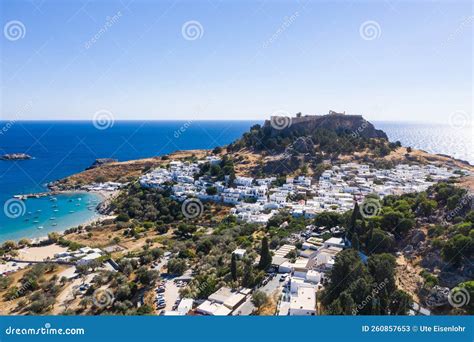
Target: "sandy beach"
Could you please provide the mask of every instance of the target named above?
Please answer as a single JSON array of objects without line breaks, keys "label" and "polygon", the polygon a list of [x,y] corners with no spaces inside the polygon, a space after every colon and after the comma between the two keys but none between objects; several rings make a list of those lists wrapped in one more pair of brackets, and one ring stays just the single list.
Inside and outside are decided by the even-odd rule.
[{"label": "sandy beach", "polygon": [[56,244],[44,246],[38,247],[25,247],[18,250],[18,255],[17,259],[25,261],[44,261],[45,259],[52,258],[57,254],[67,251],[67,248]]}]

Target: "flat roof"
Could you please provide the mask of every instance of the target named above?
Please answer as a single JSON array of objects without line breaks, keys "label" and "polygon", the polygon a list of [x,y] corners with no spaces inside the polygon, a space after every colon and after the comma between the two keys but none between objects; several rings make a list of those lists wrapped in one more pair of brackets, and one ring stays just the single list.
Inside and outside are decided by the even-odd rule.
[{"label": "flat roof", "polygon": [[272,259],[272,265],[280,266],[281,265],[288,261],[288,259],[284,257],[277,256],[273,256]]},{"label": "flat roof", "polygon": [[209,301],[213,301],[224,305],[229,308],[233,309],[236,306],[242,301],[244,300],[246,295],[239,292],[235,291],[228,287],[222,287],[214,293],[209,296],[208,299]]},{"label": "flat roof", "polygon": [[226,316],[230,314],[232,310],[231,310],[222,304],[217,303],[207,300],[197,307],[197,310],[202,313],[210,315],[222,316]]},{"label": "flat roof", "polygon": [[208,300],[213,301],[220,303],[224,303],[232,294],[232,289],[228,287],[222,287],[208,297]]},{"label": "flat roof", "polygon": [[338,244],[343,244],[343,239],[341,238],[332,237],[327,240],[323,242],[325,243]]},{"label": "flat roof", "polygon": [[298,287],[298,291],[296,296],[291,296],[290,309],[307,310],[316,310],[316,296],[314,288],[302,287]]},{"label": "flat roof", "polygon": [[180,302],[177,308],[177,310],[178,312],[187,313],[191,310],[194,302],[194,300],[190,298],[183,298]]}]

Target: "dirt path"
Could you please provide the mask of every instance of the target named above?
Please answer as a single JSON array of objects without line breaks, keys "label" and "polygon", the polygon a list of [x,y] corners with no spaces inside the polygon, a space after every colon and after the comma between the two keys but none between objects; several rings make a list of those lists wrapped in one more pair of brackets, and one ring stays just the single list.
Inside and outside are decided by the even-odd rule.
[{"label": "dirt path", "polygon": [[408,260],[402,255],[396,258],[397,265],[396,268],[396,283],[397,287],[403,290],[411,295],[416,302],[420,301],[417,294],[418,288],[422,285],[424,281],[420,274],[423,269],[412,261]]}]

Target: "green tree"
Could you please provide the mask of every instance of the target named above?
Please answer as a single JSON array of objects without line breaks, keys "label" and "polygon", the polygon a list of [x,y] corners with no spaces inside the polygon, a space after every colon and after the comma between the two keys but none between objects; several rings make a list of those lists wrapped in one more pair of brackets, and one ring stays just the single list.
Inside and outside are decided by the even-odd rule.
[{"label": "green tree", "polygon": [[461,234],[457,234],[446,242],[442,250],[442,255],[444,260],[456,266],[460,264],[463,258],[464,257],[468,258],[472,256],[474,249],[474,244],[472,239]]},{"label": "green tree", "polygon": [[389,309],[391,315],[407,315],[413,304],[413,301],[410,295],[405,292],[401,290],[395,290],[391,296],[390,300]]},{"label": "green tree", "polygon": [[258,267],[262,270],[267,270],[271,265],[272,261],[272,257],[269,249],[268,242],[268,238],[264,237],[262,240],[261,248],[260,253],[260,259]]},{"label": "green tree", "polygon": [[350,220],[347,234],[347,238],[351,241],[352,239],[352,235],[355,233],[356,229],[357,219],[361,216],[359,206],[357,201],[356,201],[352,212]]},{"label": "green tree", "polygon": [[268,303],[269,300],[267,295],[262,291],[257,290],[252,294],[252,298],[251,300],[253,305],[257,308],[257,312],[260,312],[261,308]]},{"label": "green tree", "polygon": [[336,257],[334,265],[330,273],[329,284],[327,285],[323,295],[323,302],[328,305],[336,299],[345,290],[359,278],[368,276],[367,269],[363,264],[358,254],[358,252],[352,249],[342,250]]},{"label": "green tree", "polygon": [[392,250],[394,245],[394,239],[384,231],[380,229],[374,229],[371,238],[367,247],[368,254],[377,253],[381,253],[388,252]]},{"label": "green tree", "polygon": [[360,249],[360,243],[359,238],[357,233],[353,233],[352,236],[352,242],[351,240],[352,247],[353,249],[358,250]]},{"label": "green tree", "polygon": [[247,259],[244,264],[244,269],[242,279],[242,285],[243,287],[252,288],[254,287],[256,282],[254,269],[253,269],[252,265],[251,260]]},{"label": "green tree", "polygon": [[346,291],[345,291],[340,294],[340,295],[336,300],[331,303],[328,309],[328,314],[333,315],[351,315],[355,313],[357,313],[355,303],[351,295]]},{"label": "green tree", "polygon": [[418,210],[419,214],[423,216],[428,217],[432,215],[437,206],[437,202],[433,200],[423,199],[418,205]]},{"label": "green tree", "polygon": [[197,228],[196,225],[192,224],[180,223],[176,231],[176,235],[177,235],[183,238],[187,238],[191,237],[194,232],[196,232]]},{"label": "green tree", "polygon": [[167,264],[168,272],[169,273],[175,275],[182,275],[186,269],[186,261],[183,259],[179,259],[173,258],[175,259],[170,259]]},{"label": "green tree", "polygon": [[236,256],[233,252],[231,259],[231,264],[230,268],[232,280],[235,281],[237,280],[237,263]]}]

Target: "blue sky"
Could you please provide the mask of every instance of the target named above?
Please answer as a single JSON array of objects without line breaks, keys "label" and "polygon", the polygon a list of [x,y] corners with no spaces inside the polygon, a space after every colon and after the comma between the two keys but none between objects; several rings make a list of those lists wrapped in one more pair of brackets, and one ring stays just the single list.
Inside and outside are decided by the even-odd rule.
[{"label": "blue sky", "polygon": [[[115,1],[3,0],[0,5],[1,41],[1,92],[0,119],[91,119],[97,111],[108,110],[117,119],[193,120],[204,119],[263,119],[275,112],[321,114],[331,110],[362,114],[370,120],[402,120],[445,122],[455,110],[472,114],[472,43],[473,14],[471,1],[373,1],[369,2],[329,1],[169,1],[119,0]],[[182,34],[183,24],[197,21],[198,39]],[[21,38],[13,37],[5,31],[12,21],[20,21]]]}]

